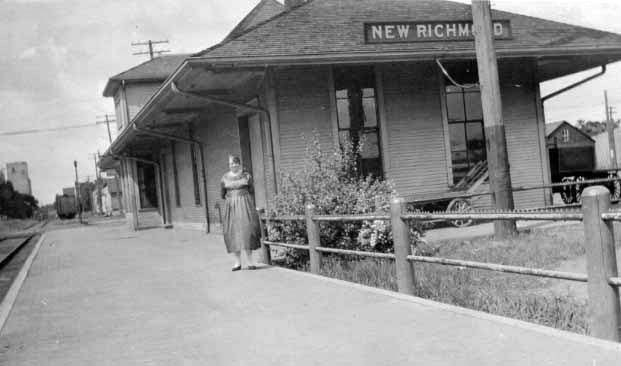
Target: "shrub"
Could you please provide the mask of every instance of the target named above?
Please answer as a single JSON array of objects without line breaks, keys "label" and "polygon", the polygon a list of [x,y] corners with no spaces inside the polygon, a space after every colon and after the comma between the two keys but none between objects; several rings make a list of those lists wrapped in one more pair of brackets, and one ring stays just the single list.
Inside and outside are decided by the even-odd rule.
[{"label": "shrub", "polygon": [[[267,216],[304,215],[306,203],[313,204],[315,214],[347,215],[352,214],[387,214],[390,209],[390,201],[396,194],[391,182],[373,177],[360,175],[357,163],[364,141],[355,149],[348,143],[325,152],[320,143],[318,134],[315,133],[310,140],[306,140],[306,150],[303,162],[298,169],[281,174],[281,190],[271,201]],[[368,221],[366,222],[348,222],[320,223],[320,239],[323,246],[354,250],[393,252],[392,232],[390,222],[380,221]],[[306,243],[305,223],[301,222],[269,222],[268,227],[268,240],[275,241],[302,244]],[[309,254],[305,251],[286,250],[286,263],[295,266],[305,262]],[[414,245],[422,234],[422,229],[417,225],[412,225],[411,230],[412,238]]]}]

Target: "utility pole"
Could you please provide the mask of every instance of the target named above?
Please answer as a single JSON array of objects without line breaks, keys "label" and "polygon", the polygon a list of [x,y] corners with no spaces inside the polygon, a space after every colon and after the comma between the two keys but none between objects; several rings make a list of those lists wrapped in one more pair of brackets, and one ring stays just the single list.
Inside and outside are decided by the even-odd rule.
[{"label": "utility pole", "polygon": [[611,169],[617,169],[618,164],[617,163],[616,145],[614,135],[614,124],[612,116],[613,108],[609,106],[608,101],[607,90],[604,91],[606,114],[606,129],[608,133],[609,150],[609,154],[611,159]]},{"label": "utility pole", "polygon": [[149,40],[145,42],[134,42],[130,44],[133,46],[148,46],[148,51],[133,53],[133,55],[138,55],[149,54],[151,60],[153,59],[155,54],[159,54],[158,55],[163,53],[170,52],[170,50],[160,50],[154,51],[153,46],[154,44],[158,44],[169,43],[169,41],[168,40],[164,40],[156,41]]},{"label": "utility pole", "polygon": [[103,211],[102,208],[102,202],[101,181],[101,176],[98,167],[98,157],[99,151],[98,153],[94,153],[92,154],[94,159],[95,165],[96,178],[95,178],[97,193],[97,197],[96,202],[97,206],[97,210],[99,214]]},{"label": "utility pole", "polygon": [[97,118],[104,118],[104,120],[100,120],[96,121],[96,124],[106,124],[109,138],[109,143],[112,144],[112,140],[110,127],[110,123],[112,122],[116,122],[117,121],[113,118],[109,118],[114,116],[106,114],[103,116],[97,116]]},{"label": "utility pole", "polygon": [[[493,42],[491,7],[489,0],[472,0],[472,11],[476,53],[484,122],[488,161],[489,176],[493,202],[496,208],[502,210],[514,210],[514,205],[504,123],[503,118],[501,97],[496,54]],[[503,220],[495,220],[494,225],[496,238],[506,238],[517,233],[515,221]]]},{"label": "utility pole", "polygon": [[80,224],[82,224],[82,206],[80,196],[80,191],[78,175],[77,166],[77,162],[78,161],[74,160],[75,180],[76,194],[77,208],[79,219]]}]

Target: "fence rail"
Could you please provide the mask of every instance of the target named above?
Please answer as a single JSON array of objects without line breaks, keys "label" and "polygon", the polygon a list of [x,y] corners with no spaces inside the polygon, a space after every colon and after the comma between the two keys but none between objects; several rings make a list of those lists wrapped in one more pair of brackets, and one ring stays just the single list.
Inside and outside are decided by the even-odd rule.
[{"label": "fence rail", "polygon": [[[621,306],[619,298],[619,290],[621,279],[618,275],[616,259],[613,222],[621,220],[621,211],[610,211],[610,192],[603,186],[594,186],[586,189],[582,196],[582,210],[570,212],[543,211],[499,211],[452,213],[442,212],[425,212],[405,213],[406,204],[403,199],[394,199],[391,203],[390,215],[316,215],[312,205],[307,206],[305,215],[276,217],[261,217],[261,239],[264,262],[271,265],[270,246],[278,246],[305,250],[309,252],[311,273],[320,274],[323,253],[331,253],[390,259],[395,261],[398,292],[414,295],[414,264],[420,262],[517,274],[574,281],[587,283],[589,298],[589,323],[594,337],[620,342]],[[413,255],[409,234],[409,221],[414,220],[426,221],[439,219],[452,220],[538,220],[561,221],[583,221],[587,259],[587,274],[565,272],[492,263]],[[393,235],[394,253],[379,253],[321,247],[319,222],[353,222],[382,220],[390,221]],[[265,234],[265,224],[274,221],[305,221],[308,241],[308,245],[294,244],[268,241]]]}]

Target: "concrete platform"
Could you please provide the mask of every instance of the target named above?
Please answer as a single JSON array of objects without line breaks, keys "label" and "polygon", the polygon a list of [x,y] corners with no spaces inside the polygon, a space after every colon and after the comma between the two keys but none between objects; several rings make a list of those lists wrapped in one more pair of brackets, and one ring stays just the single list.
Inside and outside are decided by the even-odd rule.
[{"label": "concrete platform", "polygon": [[130,233],[124,225],[102,225],[49,232],[42,244],[0,336],[0,365],[9,365],[369,365],[621,365],[621,347],[616,344],[384,291],[277,268],[232,272],[221,238],[190,231],[160,229]]}]

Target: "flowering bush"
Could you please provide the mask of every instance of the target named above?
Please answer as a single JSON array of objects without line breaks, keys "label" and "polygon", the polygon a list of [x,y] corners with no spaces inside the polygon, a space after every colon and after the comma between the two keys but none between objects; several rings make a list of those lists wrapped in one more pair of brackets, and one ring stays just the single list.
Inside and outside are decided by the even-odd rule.
[{"label": "flowering bush", "polygon": [[[315,214],[345,215],[352,214],[387,214],[390,210],[390,199],[397,194],[390,182],[369,176],[363,177],[358,174],[357,157],[362,149],[364,141],[355,149],[350,144],[325,152],[319,141],[319,136],[315,133],[307,144],[304,162],[294,171],[281,174],[281,188],[278,194],[271,200],[268,211],[268,216],[304,215],[306,203],[313,204]],[[320,238],[322,245],[344,249],[389,252],[393,251],[392,235],[390,222],[378,220],[365,222],[320,222]],[[270,221],[268,225],[268,240],[275,241],[302,244],[306,242],[305,222],[282,222]],[[305,251],[293,251],[287,250],[287,261],[298,263],[306,259],[309,254]],[[422,234],[422,228],[412,224],[411,232],[414,244]]]}]

